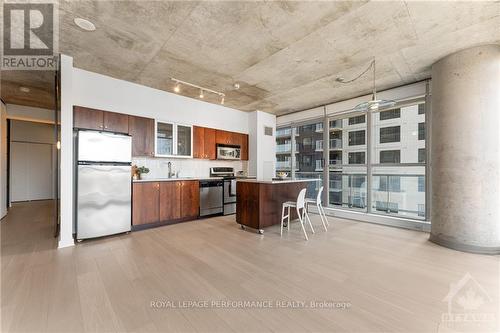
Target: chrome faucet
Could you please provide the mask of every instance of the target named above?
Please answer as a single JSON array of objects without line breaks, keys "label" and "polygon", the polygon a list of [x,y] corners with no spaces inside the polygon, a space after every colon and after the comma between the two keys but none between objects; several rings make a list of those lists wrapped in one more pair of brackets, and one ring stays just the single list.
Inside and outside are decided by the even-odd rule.
[{"label": "chrome faucet", "polygon": [[173,175],[172,170],[172,163],[170,162],[167,163],[168,171],[168,178],[172,178]]}]

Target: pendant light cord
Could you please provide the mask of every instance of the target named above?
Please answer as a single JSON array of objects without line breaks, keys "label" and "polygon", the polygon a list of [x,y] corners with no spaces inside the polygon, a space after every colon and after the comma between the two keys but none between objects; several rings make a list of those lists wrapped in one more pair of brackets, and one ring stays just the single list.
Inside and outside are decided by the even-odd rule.
[{"label": "pendant light cord", "polygon": [[357,80],[369,71],[372,67],[373,65],[373,74],[374,72],[373,78],[373,82],[375,85],[375,57],[370,63],[369,65],[364,71],[354,78],[350,80],[336,81],[343,84],[353,83],[351,82],[353,82]]}]

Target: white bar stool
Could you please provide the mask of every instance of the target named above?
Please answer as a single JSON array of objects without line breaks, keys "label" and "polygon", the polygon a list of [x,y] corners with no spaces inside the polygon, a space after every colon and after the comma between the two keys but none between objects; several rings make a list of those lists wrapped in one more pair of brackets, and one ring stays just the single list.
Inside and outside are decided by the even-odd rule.
[{"label": "white bar stool", "polygon": [[307,198],[305,199],[306,211],[310,211],[308,209],[310,204],[315,205],[316,205],[319,214],[325,231],[327,231],[327,224],[329,227],[329,223],[322,205],[322,198],[323,186],[321,186],[318,192],[316,199]]},{"label": "white bar stool", "polygon": [[[282,236],[283,230],[283,222],[287,219],[287,227],[290,231],[290,208],[295,206],[297,213],[306,241],[308,238],[304,225],[305,219],[307,219],[309,223],[312,233],[314,233],[314,230],[306,210],[305,203],[306,187],[300,191],[300,192],[297,198],[297,202],[289,201],[282,204],[282,212],[281,223],[280,236]],[[285,211],[287,208],[287,215],[285,215]]]}]

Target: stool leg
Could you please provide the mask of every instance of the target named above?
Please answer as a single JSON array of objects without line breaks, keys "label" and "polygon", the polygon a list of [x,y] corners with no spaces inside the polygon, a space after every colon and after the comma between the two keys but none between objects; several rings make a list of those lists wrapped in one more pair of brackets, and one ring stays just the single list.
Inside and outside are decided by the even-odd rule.
[{"label": "stool leg", "polygon": [[282,236],[283,230],[283,223],[285,216],[284,218],[285,210],[285,205],[282,205],[282,213],[281,217],[280,230],[280,236]]},{"label": "stool leg", "polygon": [[325,219],[322,212],[321,208],[321,204],[317,204],[317,207],[319,214],[320,217],[324,228],[325,230],[326,231],[327,231],[327,227],[325,221]]},{"label": "stool leg", "polygon": [[290,229],[290,206],[288,206],[288,211],[287,224],[287,228],[289,232]]},{"label": "stool leg", "polygon": [[300,213],[298,208],[297,207],[297,212],[302,229],[306,240],[308,240],[308,238],[304,225],[303,216],[303,214],[305,211],[303,207],[303,211],[304,212]]},{"label": "stool leg", "polygon": [[323,215],[325,219],[327,226],[329,226],[330,225],[326,214],[322,205],[323,204],[320,204],[320,208]]},{"label": "stool leg", "polygon": [[314,234],[315,232],[312,225],[311,221],[307,212],[308,211],[304,209],[304,216],[305,218],[308,222],[310,226],[312,233]]}]

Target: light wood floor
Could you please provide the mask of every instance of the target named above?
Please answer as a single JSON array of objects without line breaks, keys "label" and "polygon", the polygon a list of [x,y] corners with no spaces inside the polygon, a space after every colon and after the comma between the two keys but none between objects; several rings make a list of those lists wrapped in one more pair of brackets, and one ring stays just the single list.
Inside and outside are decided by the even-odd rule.
[{"label": "light wood floor", "polygon": [[[498,317],[500,257],[467,254],[443,248],[427,241],[428,235],[424,233],[331,218],[331,228],[326,234],[319,226],[319,218],[313,218],[317,233],[304,242],[298,224],[293,224],[291,232],[280,239],[278,227],[267,229],[263,236],[239,229],[232,216],[207,219],[137,232],[131,234],[85,242],[71,248],[55,250],[56,243],[51,237],[50,217],[52,205],[49,201],[16,205],[1,223],[1,332],[16,331],[45,332],[111,332],[115,331],[152,332],[331,332],[339,331],[372,332],[429,332],[446,331],[441,322],[442,314],[448,311],[444,301],[451,283],[457,282],[468,272],[480,283],[490,297],[485,306]],[[207,300],[302,301],[327,301],[348,302],[352,305],[347,309],[278,308],[217,309],[173,308],[151,308],[151,300],[173,301]]]}]

